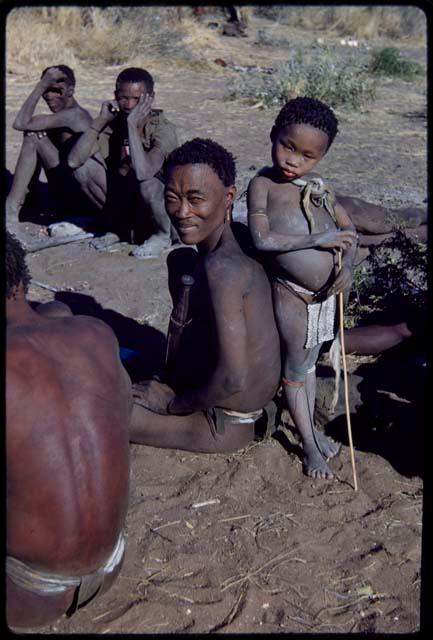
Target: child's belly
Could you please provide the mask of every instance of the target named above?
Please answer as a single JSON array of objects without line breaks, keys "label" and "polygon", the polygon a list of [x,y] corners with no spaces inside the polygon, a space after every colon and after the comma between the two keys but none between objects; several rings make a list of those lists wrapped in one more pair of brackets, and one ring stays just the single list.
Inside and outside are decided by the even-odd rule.
[{"label": "child's belly", "polygon": [[328,283],[334,270],[334,256],[333,252],[329,250],[311,249],[306,249],[279,254],[272,258],[270,265],[272,274],[291,281],[311,291],[315,292]]}]

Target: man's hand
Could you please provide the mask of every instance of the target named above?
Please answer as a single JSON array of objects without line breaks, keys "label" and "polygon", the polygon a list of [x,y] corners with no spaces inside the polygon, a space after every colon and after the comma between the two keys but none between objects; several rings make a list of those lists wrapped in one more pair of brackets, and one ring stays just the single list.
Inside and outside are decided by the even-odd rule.
[{"label": "man's hand", "polygon": [[337,249],[346,250],[357,242],[358,237],[355,231],[348,229],[343,230],[336,230],[328,231],[318,234],[318,237],[316,241],[316,247],[319,247],[327,249]]},{"label": "man's hand", "polygon": [[328,295],[338,294],[351,286],[353,281],[353,273],[351,268],[343,265],[336,278],[329,290]]},{"label": "man's hand", "polygon": [[64,74],[61,70],[56,67],[49,67],[43,75],[40,81],[45,91],[54,84],[60,82],[65,81],[66,79]]},{"label": "man's hand", "polygon": [[130,113],[127,118],[128,124],[138,127],[142,127],[146,122],[150,114],[153,101],[153,96],[150,94],[141,94],[139,100],[134,108]]},{"label": "man's hand", "polygon": [[137,390],[133,390],[133,400],[137,402],[137,404],[141,405],[156,413],[163,415],[168,415],[168,405],[175,396],[175,393],[168,385],[152,380],[145,383],[141,383],[139,391]]},{"label": "man's hand", "polygon": [[102,103],[99,118],[106,124],[114,120],[119,111],[118,103],[114,100],[107,100]]}]

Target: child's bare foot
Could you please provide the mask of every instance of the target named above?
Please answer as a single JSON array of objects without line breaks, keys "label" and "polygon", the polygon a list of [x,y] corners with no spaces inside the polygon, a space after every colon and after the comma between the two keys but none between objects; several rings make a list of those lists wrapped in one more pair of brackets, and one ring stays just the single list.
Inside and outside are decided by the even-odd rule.
[{"label": "child's bare foot", "polygon": [[336,456],[340,452],[341,445],[325,435],[324,433],[314,428],[314,436],[318,447],[321,453],[325,459],[330,459]]},{"label": "child's bare foot", "polygon": [[304,451],[303,470],[306,475],[315,479],[331,479],[334,477],[332,472],[326,463],[321,453],[315,445],[305,447],[304,443]]}]

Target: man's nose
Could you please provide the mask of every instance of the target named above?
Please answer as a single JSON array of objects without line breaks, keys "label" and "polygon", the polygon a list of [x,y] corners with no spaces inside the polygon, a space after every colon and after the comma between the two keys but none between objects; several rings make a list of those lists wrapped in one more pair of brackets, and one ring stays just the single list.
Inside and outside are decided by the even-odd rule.
[{"label": "man's nose", "polygon": [[187,218],[189,213],[189,205],[187,201],[183,199],[180,203],[175,215],[176,215],[177,218],[182,219]]}]

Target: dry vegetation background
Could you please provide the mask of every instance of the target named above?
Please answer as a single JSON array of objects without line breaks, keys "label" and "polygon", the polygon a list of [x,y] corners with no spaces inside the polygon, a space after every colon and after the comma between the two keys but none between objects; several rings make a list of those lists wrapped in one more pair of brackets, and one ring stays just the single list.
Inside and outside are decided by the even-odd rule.
[{"label": "dry vegetation background", "polygon": [[[171,61],[181,60],[206,65],[206,52],[219,46],[217,35],[195,19],[191,7],[90,7],[26,7],[13,9],[8,16],[6,45],[8,73],[32,76],[36,72],[60,59],[78,72],[89,65],[111,65],[120,64],[152,66],[163,56],[170,56]],[[253,13],[288,26],[326,31],[327,35],[350,36],[367,41],[383,37],[425,42],[426,32],[425,16],[420,9],[412,7],[311,7],[268,6],[244,8],[243,13],[246,18]]]}]

